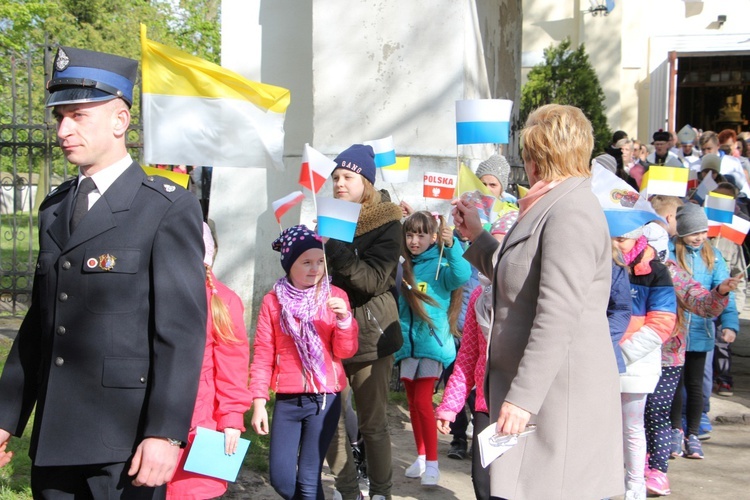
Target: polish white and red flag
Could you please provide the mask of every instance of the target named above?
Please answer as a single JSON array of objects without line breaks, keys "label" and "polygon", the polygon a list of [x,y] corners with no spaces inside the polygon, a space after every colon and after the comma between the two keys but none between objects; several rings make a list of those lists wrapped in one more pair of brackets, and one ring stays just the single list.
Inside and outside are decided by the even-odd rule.
[{"label": "polish white and red flag", "polygon": [[719,236],[730,240],[738,245],[742,246],[749,231],[750,233],[750,222],[733,214],[732,222],[723,224],[719,232]]},{"label": "polish white and red flag", "polygon": [[277,222],[281,223],[281,217],[293,207],[301,202],[304,198],[302,191],[295,191],[273,202],[272,205]]},{"label": "polish white and red flag", "polygon": [[456,185],[457,176],[455,175],[431,172],[425,172],[424,177],[423,197],[427,198],[452,199],[454,196]]},{"label": "polish white and red flag", "polygon": [[301,169],[300,171],[299,184],[315,193],[319,192],[328,177],[329,177],[336,166],[335,162],[324,155],[307,144],[305,144]]}]

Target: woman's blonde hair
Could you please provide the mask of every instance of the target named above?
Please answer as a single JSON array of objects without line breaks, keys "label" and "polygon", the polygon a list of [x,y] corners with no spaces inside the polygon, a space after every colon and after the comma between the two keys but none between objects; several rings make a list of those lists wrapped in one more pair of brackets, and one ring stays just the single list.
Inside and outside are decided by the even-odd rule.
[{"label": "woman's blonde hair", "polygon": [[229,310],[225,302],[219,296],[213,278],[210,266],[205,266],[206,270],[206,282],[211,293],[210,308],[210,312],[212,320],[214,341],[217,343],[232,344],[241,342],[237,339]]},{"label": "woman's blonde hair", "polygon": [[590,122],[579,108],[567,105],[549,104],[537,109],[530,114],[521,133],[522,157],[525,162],[533,161],[536,165],[539,180],[550,181],[564,179],[568,177],[587,177],[591,175],[589,164],[594,145],[593,128]]}]

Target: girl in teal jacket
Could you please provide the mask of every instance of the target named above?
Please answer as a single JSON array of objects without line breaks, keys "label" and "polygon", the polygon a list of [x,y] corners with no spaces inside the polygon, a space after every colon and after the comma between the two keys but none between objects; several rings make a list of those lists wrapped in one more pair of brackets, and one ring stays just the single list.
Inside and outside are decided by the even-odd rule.
[{"label": "girl in teal jacket", "polygon": [[399,299],[399,315],[404,342],[401,348],[395,355],[395,361],[400,363],[400,376],[406,390],[418,458],[405,472],[406,477],[421,478],[421,485],[436,486],[440,477],[437,456],[437,426],[432,403],[435,382],[445,367],[455,360],[456,349],[452,334],[456,332],[456,321],[460,312],[463,286],[471,277],[471,266],[463,257],[463,249],[441,216],[424,211],[413,214],[403,222],[404,245],[403,252],[403,272],[404,278]]}]

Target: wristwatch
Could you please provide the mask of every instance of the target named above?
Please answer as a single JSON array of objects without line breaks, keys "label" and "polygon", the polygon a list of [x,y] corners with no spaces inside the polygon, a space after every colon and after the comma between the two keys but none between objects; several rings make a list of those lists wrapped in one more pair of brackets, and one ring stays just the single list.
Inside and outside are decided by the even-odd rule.
[{"label": "wristwatch", "polygon": [[181,447],[183,443],[182,441],[170,438],[166,438],[169,444],[173,446]]}]

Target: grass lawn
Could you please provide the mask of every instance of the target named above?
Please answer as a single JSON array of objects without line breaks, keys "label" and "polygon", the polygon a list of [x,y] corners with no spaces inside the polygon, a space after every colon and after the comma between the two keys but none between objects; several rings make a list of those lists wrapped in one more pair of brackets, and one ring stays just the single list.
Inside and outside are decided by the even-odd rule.
[{"label": "grass lawn", "polygon": [[[5,302],[0,310],[0,316],[8,316],[14,313],[10,305],[11,291],[20,293],[19,300],[23,301],[24,294],[23,290],[30,294],[34,273],[34,268],[38,252],[38,241],[35,217],[31,218],[28,213],[19,213],[15,215],[7,214],[0,215],[0,287],[3,291],[3,298]],[[19,303],[14,314],[21,314],[27,305]]]},{"label": "grass lawn", "polygon": [[[28,456],[28,451],[33,420],[33,415],[22,438],[11,438],[8,449],[14,451],[14,456],[10,464],[0,470],[0,500],[15,500],[32,498],[29,480],[30,476],[31,462]],[[245,416],[245,425],[248,430],[242,436],[252,441],[244,462],[244,467],[255,472],[262,473],[268,473],[268,461],[270,436],[257,436],[250,426],[251,412],[247,412]],[[0,336],[0,372],[3,368],[12,343],[10,339]],[[269,422],[272,415],[274,399],[268,404]]]},{"label": "grass lawn", "polygon": [[[0,259],[2,259],[3,268],[12,262],[13,256],[14,242],[15,244],[16,258],[25,261],[30,255],[33,264],[38,252],[38,242],[36,220],[36,216],[31,216],[27,213],[18,213],[14,215],[8,214],[4,214],[0,215]],[[15,218],[15,228],[14,225],[14,216]]]},{"label": "grass lawn", "polygon": [[[255,433],[251,426],[252,408],[244,416],[246,430],[241,437],[251,440],[251,444],[246,455],[243,463],[243,467],[252,471],[260,473],[268,473],[270,445],[270,435],[260,436]],[[273,409],[275,399],[272,395],[270,402],[266,405],[269,421],[269,429],[272,421]]]}]

